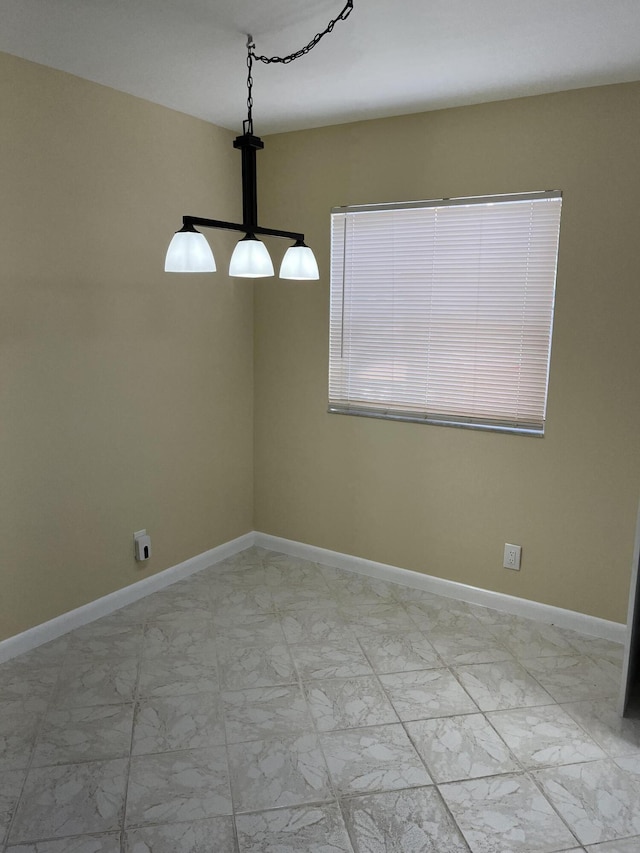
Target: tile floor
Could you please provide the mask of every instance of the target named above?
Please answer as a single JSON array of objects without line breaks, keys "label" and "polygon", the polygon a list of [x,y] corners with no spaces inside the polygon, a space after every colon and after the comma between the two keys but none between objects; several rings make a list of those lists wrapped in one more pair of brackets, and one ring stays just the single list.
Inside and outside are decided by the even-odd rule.
[{"label": "tile floor", "polygon": [[559,853],[640,853],[640,721],[620,720],[616,713],[622,652],[618,645],[257,549],[252,549],[0,667],[0,853]]}]

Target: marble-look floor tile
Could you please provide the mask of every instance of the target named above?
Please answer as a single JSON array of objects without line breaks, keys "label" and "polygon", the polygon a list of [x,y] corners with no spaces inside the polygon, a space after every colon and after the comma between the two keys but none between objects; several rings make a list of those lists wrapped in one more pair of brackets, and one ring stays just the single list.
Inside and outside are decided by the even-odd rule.
[{"label": "marble-look floor tile", "polygon": [[398,722],[398,717],[375,677],[364,676],[350,679],[334,679],[306,683],[305,689],[310,709],[319,731],[328,731]]},{"label": "marble-look floor tile", "polygon": [[625,771],[610,760],[604,760],[535,771],[533,775],[542,787],[546,795],[576,835],[579,841],[586,845],[640,834],[640,777]]},{"label": "marble-look floor tile", "polygon": [[42,710],[28,710],[28,702],[0,702],[0,773],[9,770],[26,768],[29,764],[31,754],[35,740],[42,718]]},{"label": "marble-look floor tile", "polygon": [[333,607],[322,606],[321,608],[287,612],[282,612],[282,626],[287,642],[294,644],[300,643],[352,641],[355,635],[348,625],[347,621],[338,615],[337,604]]},{"label": "marble-look floor tile", "polygon": [[331,589],[341,591],[355,596],[372,592],[380,599],[397,600],[398,597],[396,593],[399,588],[397,584],[353,572],[320,565],[320,571]]},{"label": "marble-look floor tile", "polygon": [[530,778],[523,774],[492,777],[442,785],[440,790],[456,821],[463,833],[473,853],[550,853],[575,847],[575,839],[565,826]]},{"label": "marble-look floor tile", "polygon": [[138,689],[139,694],[144,697],[182,696],[188,694],[207,692],[218,692],[219,684],[216,664],[177,657],[166,657],[141,661]]},{"label": "marble-look floor tile", "polygon": [[127,759],[33,768],[29,771],[21,800],[15,815],[10,837],[12,843],[42,839],[114,831],[120,828],[123,814],[127,767]]},{"label": "marble-look floor tile", "polygon": [[437,599],[436,601],[422,600],[406,605],[406,609],[418,628],[429,636],[431,632],[447,633],[451,635],[464,636],[468,634],[476,634],[482,630],[482,625],[470,611],[466,604],[448,599]]},{"label": "marble-look floor tile", "polygon": [[531,659],[521,659],[526,668],[557,702],[571,702],[602,697],[617,697],[620,688],[619,683],[609,676],[595,663],[585,656],[563,656]]},{"label": "marble-look floor tile", "polygon": [[208,577],[208,591],[214,593],[245,589],[250,590],[258,587],[263,588],[266,584],[266,576],[263,566],[246,566],[229,570],[218,570],[215,577]]},{"label": "marble-look floor tile", "polygon": [[237,647],[229,646],[219,649],[218,654],[219,674],[221,686],[227,690],[234,690],[255,687],[273,686],[297,682],[297,674],[287,645],[282,643],[277,645],[247,646]]},{"label": "marble-look floor tile", "polygon": [[[211,589],[239,589],[243,587],[250,589],[257,585],[262,587],[266,581],[264,567],[261,562],[253,565],[233,566],[220,563],[215,567],[215,572],[204,576],[202,579],[208,583]],[[199,577],[205,574],[201,571]]]},{"label": "marble-look floor tile", "polygon": [[347,582],[351,580],[363,577],[352,571],[318,563],[318,568],[320,573],[330,586],[335,582]]},{"label": "marble-look floor tile", "polygon": [[595,741],[610,755],[614,757],[640,752],[640,719],[624,718],[620,716],[615,699],[599,699],[563,704],[563,709],[592,736]]},{"label": "marble-look floor tile", "polygon": [[513,659],[511,653],[487,632],[480,630],[462,635],[452,632],[436,630],[429,632],[429,640],[443,661],[449,665],[499,662]]},{"label": "marble-look floor tile", "polygon": [[635,780],[640,785],[640,755],[636,754],[637,755],[623,756],[619,757],[614,760],[614,763],[629,774],[630,778]]},{"label": "marble-look floor tile", "polygon": [[21,659],[18,658],[0,665],[0,680],[1,690],[0,699],[3,703],[31,701],[38,698],[48,702],[59,676],[60,667],[49,667],[48,665],[36,667],[22,664]]},{"label": "marble-look floor tile", "polygon": [[227,572],[235,575],[245,569],[258,568],[262,568],[265,559],[275,553],[273,550],[268,550],[259,546],[252,546],[229,557],[205,571],[211,572],[215,576]]},{"label": "marble-look floor tile", "polygon": [[178,616],[174,619],[166,619],[161,622],[149,622],[145,628],[142,655],[145,659],[170,657],[174,658],[179,657],[204,662],[215,661],[215,642],[213,638],[213,627],[211,623],[205,620],[187,620],[182,616]]},{"label": "marble-look floor tile", "polygon": [[205,748],[225,744],[225,734],[220,696],[216,693],[199,693],[180,696],[156,697],[139,701],[136,707],[135,722],[133,737],[133,754],[137,755],[189,749]]},{"label": "marble-look floor tile", "polygon": [[[69,644],[69,639],[72,634],[67,634],[39,646],[11,660],[21,667],[38,669],[46,667],[50,669],[62,666]],[[0,672],[2,672],[2,667],[0,664]]]},{"label": "marble-look floor tile", "polygon": [[226,579],[218,569],[221,564],[217,565],[208,569],[197,572],[186,578],[173,584],[174,589],[178,588],[184,591],[187,595],[196,596],[202,596],[206,595],[213,590],[224,587],[226,583]]},{"label": "marble-look floor tile", "polygon": [[591,655],[591,658],[596,664],[607,676],[615,681],[618,685],[622,682],[623,661],[619,661],[611,660],[606,657],[598,657]]},{"label": "marble-look floor tile", "polygon": [[276,608],[270,588],[265,583],[261,585],[255,584],[250,587],[231,588],[222,592],[213,592],[211,596],[212,610],[214,615],[221,613],[233,614],[240,619],[245,616],[273,612]]},{"label": "marble-look floor tile", "polygon": [[432,670],[404,672],[379,676],[380,680],[396,711],[402,721],[407,721],[477,712],[477,706],[450,672],[444,669],[434,669]]},{"label": "marble-look floor tile", "polygon": [[385,634],[375,637],[361,637],[359,642],[372,666],[377,673],[383,674],[442,667],[442,662],[424,634],[417,631],[408,633],[392,634]]},{"label": "marble-look floor tile", "polygon": [[361,576],[357,576],[338,581],[330,581],[329,586],[333,595],[340,604],[345,607],[384,604],[393,604],[397,602],[393,585],[380,581],[371,580]]},{"label": "marble-look floor tile", "polygon": [[45,698],[36,696],[19,699],[13,699],[4,701],[0,698],[0,707],[4,715],[11,716],[18,713],[35,714],[43,717],[49,706],[49,701]]},{"label": "marble-look floor tile", "polygon": [[93,706],[77,708],[54,708],[46,715],[33,757],[33,767],[51,764],[70,764],[88,760],[98,760],[125,757],[129,755],[133,722],[133,704]]},{"label": "marble-look floor tile", "polygon": [[640,850],[640,835],[631,838],[618,840],[589,846],[585,848],[586,853],[638,853]]},{"label": "marble-look floor tile", "polygon": [[[471,613],[483,626],[488,627],[502,624],[507,625],[513,620],[517,620],[521,618],[505,612],[490,607],[477,604],[466,603],[467,611]],[[531,620],[522,620],[526,622]]]},{"label": "marble-look floor tile", "polygon": [[416,603],[421,602],[429,604],[435,607],[445,608],[450,604],[454,605],[459,604],[461,608],[470,608],[466,603],[434,593],[425,589],[420,589],[402,584],[401,579],[394,583],[395,587],[395,597],[399,600],[408,603]]},{"label": "marble-look floor tile", "polygon": [[228,745],[233,802],[236,811],[253,811],[328,800],[332,797],[327,767],[315,734],[301,734],[292,736]]},{"label": "marble-look floor tile", "polygon": [[231,814],[231,802],[226,751],[224,747],[211,748],[132,757],[126,808],[126,826],[131,826],[189,821]]},{"label": "marble-look floor tile", "polygon": [[312,724],[306,701],[301,689],[298,685],[256,688],[239,691],[226,692],[222,694],[227,742],[237,743],[312,730]]},{"label": "marble-look floor tile", "polygon": [[258,645],[274,645],[284,642],[284,636],[279,617],[275,614],[258,614],[245,616],[240,619],[234,614],[220,612],[215,616],[214,624],[217,635],[233,647],[241,645],[253,646]]},{"label": "marble-look floor tile", "polygon": [[488,713],[487,717],[517,758],[525,767],[530,768],[595,760],[605,757],[605,753],[568,714],[557,705],[552,705],[526,709],[518,709]]},{"label": "marble-look floor tile", "polygon": [[507,747],[481,714],[475,714],[409,722],[405,728],[433,776],[436,782],[449,782],[518,771],[519,767],[514,761]]},{"label": "marble-look floor tile", "polygon": [[143,625],[137,624],[115,623],[111,622],[104,625],[98,620],[75,630],[70,634],[69,645],[69,655],[86,656],[96,659],[131,658],[135,657],[141,652],[143,635]]},{"label": "marble-look floor tile", "polygon": [[398,633],[415,631],[416,627],[408,616],[407,612],[401,603],[362,606],[339,607],[338,612],[348,623],[352,631],[359,637],[375,637],[387,633]]},{"label": "marble-look floor tile", "polygon": [[292,647],[291,652],[298,672],[302,680],[309,680],[333,678],[346,678],[373,674],[372,668],[363,653],[355,637],[349,642],[342,641],[336,642],[322,642],[309,645],[296,644]]},{"label": "marble-look floor tile", "polygon": [[468,853],[468,848],[435,788],[430,787],[374,794],[349,798],[342,801],[342,808],[355,853]]},{"label": "marble-look floor tile", "polygon": [[237,853],[232,816],[221,816],[192,822],[183,822],[164,825],[152,825],[127,831],[124,836],[124,853]]},{"label": "marble-look floor tile", "polygon": [[19,798],[26,775],[26,770],[15,770],[13,771],[0,772],[0,846],[4,841]]},{"label": "marble-look floor tile", "polygon": [[505,710],[515,708],[552,704],[554,700],[520,664],[507,661],[490,664],[479,664],[456,667],[456,671],[463,685],[482,711]]},{"label": "marble-look floor tile", "polygon": [[529,658],[545,656],[558,656],[568,654],[574,654],[574,650],[567,640],[560,631],[552,626],[513,616],[509,616],[496,623],[487,625],[489,631],[519,658],[524,657]]},{"label": "marble-look floor tile", "polygon": [[148,605],[148,597],[144,597],[124,607],[120,608],[105,616],[91,623],[103,625],[128,623],[126,624],[143,624],[147,617]]},{"label": "marble-look floor tile", "polygon": [[433,781],[402,726],[398,724],[325,733],[320,739],[334,786],[339,795],[393,790],[430,785]]},{"label": "marble-look floor tile", "polygon": [[338,805],[331,803],[324,805],[314,805],[238,815],[236,822],[240,853],[352,853],[352,849]]},{"label": "marble-look floor tile", "polygon": [[54,704],[58,707],[78,707],[85,706],[128,703],[133,700],[138,672],[138,662],[135,658],[89,661],[79,661],[69,660],[62,668],[55,691]]},{"label": "marble-look floor tile", "polygon": [[571,631],[564,631],[563,635],[573,648],[580,654],[588,655],[595,659],[605,659],[621,665],[624,658],[624,645],[602,638],[588,636]]},{"label": "marble-look floor tile", "polygon": [[197,619],[212,619],[212,612],[208,601],[199,595],[180,590],[175,590],[170,587],[162,591],[154,593],[147,598],[147,606],[146,619],[156,621],[166,618],[175,618],[178,613],[183,612],[190,620]]},{"label": "marble-look floor tile", "polygon": [[280,611],[287,612],[293,610],[315,609],[319,607],[331,607],[338,604],[335,597],[329,588],[322,581],[322,585],[318,583],[313,585],[289,585],[285,584],[275,587],[271,587],[271,593],[275,607]]},{"label": "marble-look floor tile", "polygon": [[318,563],[280,554],[268,554],[263,562],[268,585],[274,588],[299,586],[308,588],[329,589]]},{"label": "marble-look floor tile", "polygon": [[107,834],[76,836],[72,838],[67,837],[59,840],[39,841],[32,844],[22,844],[7,847],[7,853],[120,853],[120,833],[111,833]]}]

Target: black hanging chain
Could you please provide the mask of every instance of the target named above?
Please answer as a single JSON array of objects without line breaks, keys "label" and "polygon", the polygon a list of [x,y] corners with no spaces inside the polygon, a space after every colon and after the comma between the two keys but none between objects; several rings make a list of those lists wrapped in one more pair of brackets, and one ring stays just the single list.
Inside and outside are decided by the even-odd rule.
[{"label": "black hanging chain", "polygon": [[248,71],[247,82],[248,95],[247,100],[247,118],[243,123],[244,134],[253,134],[253,123],[252,112],[253,104],[252,89],[253,85],[252,70],[253,60],[267,64],[278,63],[287,64],[309,53],[319,42],[324,36],[332,32],[337,22],[346,20],[353,9],[354,0],[347,0],[346,4],[337,17],[331,20],[323,31],[316,34],[309,43],[297,51],[284,57],[277,56],[269,57],[255,54],[255,44],[252,36],[248,34],[247,45],[247,67]]},{"label": "black hanging chain", "polygon": [[255,46],[253,43],[250,48],[250,53],[254,60],[267,64],[278,63],[287,64],[309,53],[319,42],[325,35],[332,32],[336,23],[339,21],[347,19],[353,9],[353,0],[347,0],[346,5],[336,18],[330,21],[325,30],[315,35],[313,39],[306,45],[294,53],[283,57],[277,56],[269,57],[256,55],[254,51]]},{"label": "black hanging chain", "polygon": [[252,112],[253,104],[252,89],[253,85],[252,68],[255,44],[253,41],[253,37],[249,34],[247,38],[247,67],[248,71],[247,80],[247,118],[243,123],[243,132],[246,134],[253,134],[253,123]]}]

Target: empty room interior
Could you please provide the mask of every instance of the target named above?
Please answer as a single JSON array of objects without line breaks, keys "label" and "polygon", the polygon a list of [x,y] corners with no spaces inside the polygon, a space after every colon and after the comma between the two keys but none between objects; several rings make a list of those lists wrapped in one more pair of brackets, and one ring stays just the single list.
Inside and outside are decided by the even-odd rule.
[{"label": "empty room interior", "polygon": [[[640,8],[635,0],[351,2],[191,0],[155,2],[0,0],[0,472],[0,853],[640,853],[640,720],[637,713],[638,632],[634,633],[640,487],[640,148]],[[177,230],[186,271],[195,246],[213,271],[175,272],[166,249]],[[265,274],[246,250],[266,247],[275,267]],[[299,264],[288,276],[283,255]]]}]

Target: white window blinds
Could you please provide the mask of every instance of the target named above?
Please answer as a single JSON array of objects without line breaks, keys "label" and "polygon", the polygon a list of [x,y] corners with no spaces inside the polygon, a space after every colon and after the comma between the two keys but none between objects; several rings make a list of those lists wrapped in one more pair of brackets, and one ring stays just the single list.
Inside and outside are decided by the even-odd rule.
[{"label": "white window blinds", "polygon": [[542,434],[544,429],[562,195],[556,192],[511,196],[335,209],[332,214],[329,398],[329,412],[466,425]]}]

